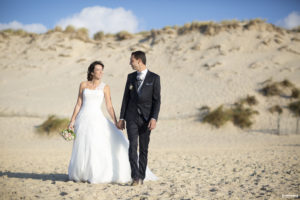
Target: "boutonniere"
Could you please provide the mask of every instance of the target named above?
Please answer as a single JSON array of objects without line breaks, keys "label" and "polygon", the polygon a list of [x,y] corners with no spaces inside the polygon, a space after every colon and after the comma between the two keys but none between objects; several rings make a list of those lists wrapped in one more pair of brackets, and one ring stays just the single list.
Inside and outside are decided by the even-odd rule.
[{"label": "boutonniere", "polygon": [[130,90],[132,90],[133,86],[134,85],[130,84],[129,89]]}]

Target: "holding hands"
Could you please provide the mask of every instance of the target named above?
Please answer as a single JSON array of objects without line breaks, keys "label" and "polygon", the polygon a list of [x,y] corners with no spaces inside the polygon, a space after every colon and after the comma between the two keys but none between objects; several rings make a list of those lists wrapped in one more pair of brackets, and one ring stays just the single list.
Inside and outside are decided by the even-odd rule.
[{"label": "holding hands", "polygon": [[[156,128],[156,120],[152,118],[149,123],[148,125],[148,129],[151,131]],[[122,119],[118,121],[117,125],[116,125],[118,129],[123,130],[125,129],[125,120]]]},{"label": "holding hands", "polygon": [[121,119],[121,120],[118,121],[117,126],[118,129],[123,130],[125,129],[125,121]]}]

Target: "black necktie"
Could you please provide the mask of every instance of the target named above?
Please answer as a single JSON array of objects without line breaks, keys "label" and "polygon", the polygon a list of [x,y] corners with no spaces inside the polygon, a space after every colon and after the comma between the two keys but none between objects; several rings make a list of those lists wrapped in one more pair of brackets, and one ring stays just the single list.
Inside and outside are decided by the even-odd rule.
[{"label": "black necktie", "polygon": [[138,88],[139,88],[143,80],[141,79],[139,75],[137,77],[137,84]]}]

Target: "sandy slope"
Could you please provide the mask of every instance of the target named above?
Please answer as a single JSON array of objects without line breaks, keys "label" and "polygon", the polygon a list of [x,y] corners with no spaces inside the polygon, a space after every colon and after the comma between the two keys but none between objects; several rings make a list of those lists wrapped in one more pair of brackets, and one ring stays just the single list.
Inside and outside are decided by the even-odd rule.
[{"label": "sandy slope", "polygon": [[[206,36],[194,31],[186,35],[167,34],[157,35],[155,39],[143,40],[143,36],[136,36],[131,40],[118,41],[108,38],[100,42],[85,42],[69,38],[62,32],[40,35],[36,38],[12,36],[6,38],[0,35],[0,152],[0,198],[8,199],[152,199],[281,199],[282,194],[300,194],[299,183],[299,158],[300,136],[293,134],[296,120],[285,110],[283,114],[283,135],[279,136],[271,134],[276,125],[276,116],[272,116],[267,110],[269,106],[277,104],[285,105],[291,100],[276,97],[265,98],[257,92],[262,82],[272,77],[274,81],[282,81],[285,77],[300,87],[300,33],[287,33],[281,34],[275,31],[262,31],[256,28],[249,30],[236,29],[222,32],[214,36]],[[147,52],[148,64],[149,69],[161,75],[162,91],[162,106],[157,130],[153,131],[150,144],[149,166],[160,179],[135,188],[117,184],[92,184],[67,182],[67,168],[73,143],[68,143],[57,137],[40,137],[34,133],[34,127],[42,123],[50,113],[70,118],[76,99],[79,83],[85,79],[88,65],[95,60],[102,60],[105,64],[104,82],[110,85],[112,92],[112,99],[117,114],[119,112],[127,73],[132,72],[128,63],[130,54],[133,49],[140,49]],[[255,117],[255,125],[245,132],[229,124],[219,130],[197,121],[198,108],[205,105],[214,108],[221,104],[229,105],[248,94],[255,95],[259,102],[255,108],[260,114]]]}]

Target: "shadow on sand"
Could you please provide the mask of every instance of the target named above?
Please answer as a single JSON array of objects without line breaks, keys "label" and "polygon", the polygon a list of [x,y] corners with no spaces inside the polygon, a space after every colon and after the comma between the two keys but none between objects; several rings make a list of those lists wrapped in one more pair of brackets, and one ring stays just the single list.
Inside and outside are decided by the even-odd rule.
[{"label": "shadow on sand", "polygon": [[46,174],[30,173],[20,172],[9,172],[11,171],[4,172],[0,171],[0,177],[6,176],[9,178],[19,178],[30,179],[34,179],[46,181],[48,180],[55,181],[60,181],[65,182],[69,181],[68,175],[66,174],[58,174],[54,173]]},{"label": "shadow on sand", "polygon": [[277,129],[251,129],[246,131],[250,133],[252,132],[256,132],[263,133],[267,134],[278,135],[278,133]]},{"label": "shadow on sand", "polygon": [[[8,171],[4,172],[0,171],[0,177],[7,176],[8,178],[12,178],[29,179],[34,179],[38,180],[47,181],[48,180],[58,182],[56,181],[64,182],[68,182],[69,180],[68,175],[66,174],[57,174],[53,173],[47,174],[27,173],[21,172],[12,172]],[[113,182],[109,184],[123,186],[130,186],[130,183],[119,183]],[[85,183],[84,181],[83,183]],[[88,181],[87,183],[89,183]]]}]

